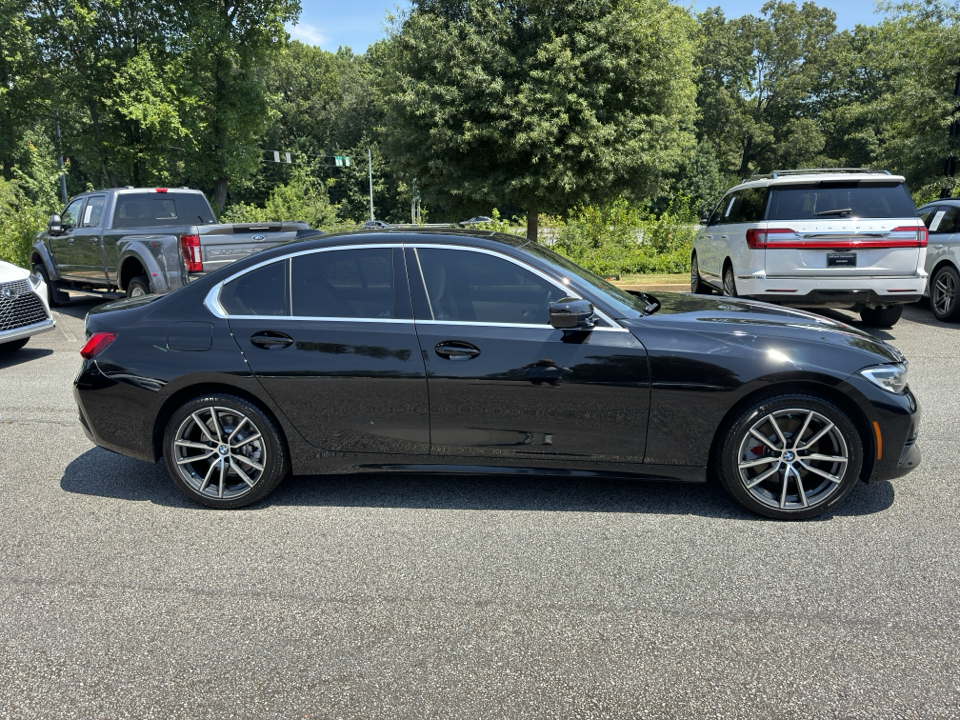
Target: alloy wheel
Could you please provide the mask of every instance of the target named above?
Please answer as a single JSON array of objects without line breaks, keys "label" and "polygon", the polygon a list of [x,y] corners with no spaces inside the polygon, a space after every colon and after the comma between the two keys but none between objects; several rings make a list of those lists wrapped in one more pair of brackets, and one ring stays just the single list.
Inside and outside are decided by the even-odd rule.
[{"label": "alloy wheel", "polygon": [[838,492],[850,462],[850,453],[843,435],[837,425],[825,416],[813,410],[802,408],[787,408],[766,414],[751,425],[740,444],[737,461],[741,481],[747,492],[763,505],[782,510],[796,510],[809,508],[823,503]]},{"label": "alloy wheel", "polygon": [[232,499],[248,494],[262,478],[267,460],[267,451],[264,439],[250,418],[235,409],[226,407],[210,406],[191,413],[177,429],[174,442],[174,451],[176,467],[182,479],[198,494],[219,499]]},{"label": "alloy wheel", "polygon": [[931,302],[935,312],[940,316],[946,316],[950,314],[955,306],[957,295],[957,285],[955,276],[950,271],[941,271],[936,276],[933,284]]}]

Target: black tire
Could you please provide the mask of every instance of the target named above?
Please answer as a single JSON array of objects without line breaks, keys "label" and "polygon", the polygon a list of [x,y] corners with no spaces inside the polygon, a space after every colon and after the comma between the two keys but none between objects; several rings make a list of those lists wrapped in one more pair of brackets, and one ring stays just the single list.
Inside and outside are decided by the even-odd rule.
[{"label": "black tire", "polygon": [[[777,519],[804,519],[831,510],[844,500],[856,483],[862,467],[863,447],[860,435],[847,415],[831,402],[812,394],[772,392],[757,399],[737,414],[726,428],[721,428],[715,446],[713,461],[717,475],[728,492],[745,507],[755,513]],[[771,416],[779,429],[779,434],[770,421]],[[755,429],[766,441],[750,432]],[[820,458],[842,458],[839,462]],[[810,448],[802,446],[812,440]],[[819,439],[814,436],[824,431]]]},{"label": "black tire", "polygon": [[29,337],[16,340],[0,343],[0,353],[4,353],[16,351],[24,347],[29,342]]},{"label": "black tire", "polygon": [[903,304],[899,304],[884,308],[865,308],[860,311],[861,320],[866,326],[880,328],[891,327],[899,321],[903,312]]},{"label": "black tire", "polygon": [[696,294],[712,294],[712,289],[705,283],[703,281],[699,274],[698,262],[696,254],[693,254],[691,261],[691,293]]},{"label": "black tire", "polygon": [[239,397],[223,394],[211,394],[194,398],[179,408],[169,419],[164,433],[163,452],[167,468],[176,485],[189,497],[198,503],[220,509],[238,508],[260,500],[273,490],[288,473],[290,465],[285,439],[277,423],[256,406]]},{"label": "black tire", "polygon": [[946,322],[955,322],[960,321],[960,275],[955,268],[949,265],[944,265],[937,270],[930,281],[930,303],[932,312],[937,319]]},{"label": "black tire", "polygon": [[145,276],[139,276],[131,279],[128,284],[126,291],[127,297],[136,297],[146,295],[152,292],[150,288],[149,279]]},{"label": "black tire", "polygon": [[42,277],[47,288],[48,299],[48,303],[51,308],[57,307],[69,300],[69,296],[61,290],[57,289],[51,281],[45,266],[39,263],[32,266],[33,273]]},{"label": "black tire", "polygon": [[734,297],[738,296],[733,268],[731,263],[728,262],[723,269],[723,294],[727,296]]}]

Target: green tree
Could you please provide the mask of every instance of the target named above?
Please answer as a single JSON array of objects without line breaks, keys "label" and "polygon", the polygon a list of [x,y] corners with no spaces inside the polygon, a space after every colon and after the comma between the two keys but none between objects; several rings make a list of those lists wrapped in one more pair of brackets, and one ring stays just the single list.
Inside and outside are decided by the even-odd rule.
[{"label": "green tree", "polygon": [[475,0],[469,3],[450,0],[416,0],[410,13],[394,24],[383,81],[386,100],[385,149],[409,178],[416,177],[426,197],[450,206],[513,205],[527,210],[528,236],[535,239],[539,212],[561,212],[581,203],[595,203],[620,194],[640,197],[653,191],[660,179],[680,162],[692,144],[695,93],[692,63],[697,25],[686,12],[665,0],[585,0],[576,4],[546,0]]}]

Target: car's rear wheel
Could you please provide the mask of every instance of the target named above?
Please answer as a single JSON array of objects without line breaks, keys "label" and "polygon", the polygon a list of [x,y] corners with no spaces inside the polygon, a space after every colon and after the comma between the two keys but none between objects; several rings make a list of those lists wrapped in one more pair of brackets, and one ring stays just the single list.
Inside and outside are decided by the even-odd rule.
[{"label": "car's rear wheel", "polygon": [[694,294],[711,294],[712,292],[711,288],[705,283],[703,281],[699,273],[697,256],[693,254],[691,261],[691,292]]},{"label": "car's rear wheel", "polygon": [[11,352],[21,349],[28,343],[29,337],[23,338],[17,340],[0,343],[0,353]]},{"label": "car's rear wheel", "polygon": [[258,408],[241,398],[229,395],[212,394],[193,399],[177,410],[167,424],[164,437],[164,456],[168,470],[177,486],[193,500],[212,507],[225,509],[245,506],[262,498],[275,488],[287,473],[289,466],[288,456],[282,433],[274,421]]},{"label": "car's rear wheel", "polygon": [[891,327],[897,323],[901,317],[903,312],[903,305],[899,304],[884,308],[865,308],[860,311],[861,320],[867,326],[880,328],[887,327]]},{"label": "car's rear wheel", "polygon": [[944,265],[936,271],[930,282],[930,303],[934,316],[939,320],[946,322],[955,322],[960,320],[960,273],[950,265]]},{"label": "car's rear wheel", "polygon": [[849,494],[859,477],[863,455],[861,438],[853,423],[841,409],[820,397],[799,393],[769,395],[756,401],[742,411],[721,435],[716,446],[714,464],[722,483],[734,498],[753,512],[777,519],[799,519],[818,515],[835,507]]},{"label": "car's rear wheel", "polygon": [[723,285],[724,295],[732,297],[737,297],[737,290],[735,280],[734,271],[732,265],[728,262],[723,271]]}]

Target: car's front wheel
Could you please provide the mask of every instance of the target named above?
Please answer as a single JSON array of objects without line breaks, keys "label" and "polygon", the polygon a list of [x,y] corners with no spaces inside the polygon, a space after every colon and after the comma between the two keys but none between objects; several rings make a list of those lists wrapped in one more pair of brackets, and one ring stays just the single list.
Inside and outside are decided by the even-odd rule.
[{"label": "car's front wheel", "polygon": [[274,421],[258,408],[241,398],[229,395],[212,394],[195,398],[178,409],[167,422],[164,438],[164,457],[168,470],[177,486],[192,499],[202,504],[223,509],[242,507],[261,499],[274,489],[288,472],[289,460],[282,433]]},{"label": "car's front wheel", "polygon": [[732,496],[753,512],[777,519],[799,519],[818,515],[835,507],[848,495],[857,481],[861,470],[863,453],[860,435],[846,413],[830,402],[814,395],[791,393],[770,395],[758,399],[735,417],[717,440],[714,460],[715,468],[722,483]]}]

